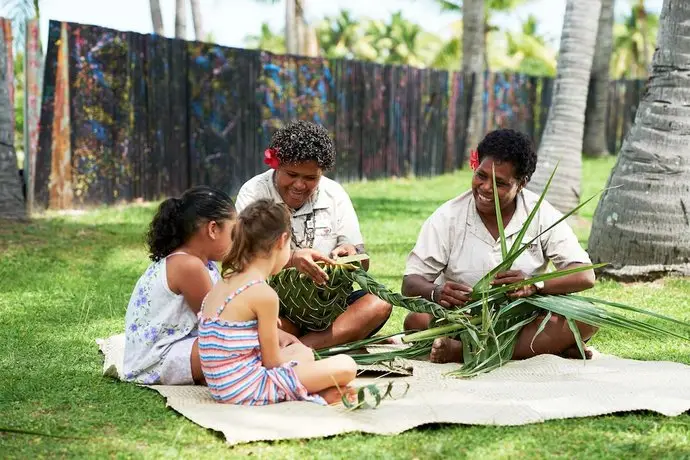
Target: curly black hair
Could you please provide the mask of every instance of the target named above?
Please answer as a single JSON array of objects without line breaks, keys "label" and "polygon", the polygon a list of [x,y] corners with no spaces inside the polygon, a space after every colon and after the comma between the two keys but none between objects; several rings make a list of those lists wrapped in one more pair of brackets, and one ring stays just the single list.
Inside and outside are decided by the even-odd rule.
[{"label": "curly black hair", "polygon": [[294,164],[310,161],[315,161],[322,170],[327,171],[332,170],[335,164],[335,147],[327,129],[317,124],[301,120],[288,124],[275,132],[268,147],[277,150],[277,158],[281,163]]},{"label": "curly black hair", "polygon": [[232,200],[227,194],[220,190],[205,186],[196,186],[185,191],[180,198],[169,198],[161,203],[149,227],[147,238],[150,259],[154,261],[162,260],[183,244],[196,232],[201,222],[208,221],[220,221],[233,218],[236,214],[236,209]]},{"label": "curly black hair", "polygon": [[529,136],[519,131],[512,129],[499,129],[488,133],[479,144],[477,148],[478,155],[480,163],[487,156],[498,162],[509,162],[514,166],[516,178],[520,181],[524,179],[528,182],[536,169],[537,161],[537,156],[534,144]]}]

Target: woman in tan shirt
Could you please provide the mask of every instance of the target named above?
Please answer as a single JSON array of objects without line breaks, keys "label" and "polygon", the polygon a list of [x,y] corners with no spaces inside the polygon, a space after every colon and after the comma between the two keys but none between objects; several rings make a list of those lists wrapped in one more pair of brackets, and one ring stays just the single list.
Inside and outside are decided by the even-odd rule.
[{"label": "woman in tan shirt", "polygon": [[[324,284],[327,279],[326,273],[316,262],[321,261],[333,263],[331,258],[365,253],[364,239],[361,233],[357,215],[349,196],[343,187],[322,174],[335,166],[335,148],[327,130],[323,127],[306,121],[298,121],[287,125],[275,133],[265,154],[265,161],[271,168],[247,181],[241,188],[235,203],[239,214],[247,205],[259,199],[271,198],[280,203],[285,203],[291,211],[292,251],[287,267],[292,267],[312,278],[316,284]],[[347,308],[326,330],[310,330],[306,324],[294,324],[283,317],[281,328],[298,337],[301,342],[314,349],[324,348],[362,339],[378,332],[390,316],[392,308],[388,303],[360,289],[352,293],[347,300]],[[363,268],[368,269],[369,261],[362,261]]]},{"label": "woman in tan shirt", "polygon": [[[533,144],[525,134],[508,128],[490,132],[479,144],[471,190],[443,204],[424,223],[414,248],[408,256],[402,287],[403,295],[420,296],[450,308],[464,305],[470,298],[471,286],[501,262],[501,249],[493,193],[492,168],[495,168],[496,183],[508,248],[512,245],[539,197],[525,188],[536,168],[537,158]],[[516,260],[511,270],[497,274],[494,284],[510,284],[547,271],[550,261],[558,270],[590,264],[590,259],[579,243],[571,228],[564,221],[542,236]],[[548,325],[536,339],[532,340],[543,317],[524,327],[520,334],[513,357],[521,359],[540,354],[558,354],[573,356],[578,352],[574,337],[563,317],[553,315]],[[537,294],[567,294],[591,288],[594,284],[595,276],[592,270],[582,272],[524,287],[510,294],[514,298]],[[445,338],[434,341],[430,359],[435,362],[459,362],[462,358],[462,347],[459,341]],[[530,225],[524,241],[529,241],[563,216],[551,205],[544,200],[535,218]],[[428,329],[431,318],[429,314],[411,313],[406,318],[404,326],[406,330]],[[597,331],[592,326],[577,323],[583,340],[587,340]]]}]

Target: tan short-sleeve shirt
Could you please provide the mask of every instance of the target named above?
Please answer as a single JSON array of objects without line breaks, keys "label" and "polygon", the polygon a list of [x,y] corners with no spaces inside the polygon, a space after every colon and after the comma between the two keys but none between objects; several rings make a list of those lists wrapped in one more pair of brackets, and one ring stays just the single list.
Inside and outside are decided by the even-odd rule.
[{"label": "tan short-sleeve shirt", "polygon": [[[326,255],[330,254],[335,248],[344,244],[351,244],[355,246],[364,244],[357,216],[349,196],[340,184],[326,177],[321,177],[318,187],[313,197],[299,209],[293,212],[291,220],[294,240],[291,244],[292,248],[307,247],[307,233],[313,230],[314,235],[313,248]],[[271,198],[280,203],[283,201],[274,184],[273,177],[274,170],[269,170],[264,173],[258,175],[248,181],[241,187],[236,200],[236,207],[239,212],[252,202],[260,199]]]},{"label": "tan short-sleeve shirt", "polygon": [[[430,281],[440,283],[451,281],[473,285],[502,261],[500,242],[492,237],[478,214],[472,192],[469,191],[441,205],[423,224],[415,246],[408,257],[404,275],[418,274]],[[581,246],[569,225],[564,221],[540,237],[523,253],[518,257],[511,268],[533,276],[547,271],[549,260],[560,270],[573,263],[591,263],[589,256]],[[507,248],[511,247],[539,197],[529,190],[522,190],[517,197],[517,209],[505,229]],[[523,240],[525,244],[561,218],[562,214],[547,202],[543,201]]]}]

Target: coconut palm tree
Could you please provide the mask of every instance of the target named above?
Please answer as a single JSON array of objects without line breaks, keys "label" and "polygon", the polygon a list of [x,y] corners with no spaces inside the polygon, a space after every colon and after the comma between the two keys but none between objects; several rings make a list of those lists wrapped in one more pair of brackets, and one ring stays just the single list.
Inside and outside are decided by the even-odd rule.
[{"label": "coconut palm tree", "polygon": [[613,57],[611,63],[611,72],[614,78],[645,79],[648,74],[648,65],[656,46],[656,38],[659,25],[659,19],[657,15],[646,10],[638,4],[632,7],[630,14],[626,15],[621,23],[614,23],[613,34],[614,38],[613,45]]},{"label": "coconut palm tree", "polygon": [[199,0],[190,0],[192,15],[194,29],[195,35],[195,39],[199,41],[204,39],[203,27],[201,9]]},{"label": "coconut palm tree", "polygon": [[650,66],[651,75],[644,95],[638,106],[634,124],[626,136],[605,192],[595,212],[589,247],[593,259],[610,262],[611,266],[604,270],[608,275],[622,279],[641,278],[652,278],[674,273],[690,276],[690,132],[690,80],[686,74],[690,61],[690,3],[685,0],[664,0],[661,12],[657,49]]},{"label": "coconut palm tree", "polygon": [[150,0],[150,11],[152,20],[153,28],[155,34],[163,36],[165,32],[164,31],[164,26],[163,22],[161,9],[159,0]]},{"label": "coconut palm tree", "polygon": [[176,0],[175,19],[175,38],[182,39],[186,38],[186,0]]},{"label": "coconut palm tree", "polygon": [[[308,36],[311,32],[305,17],[306,7],[306,0],[285,0],[286,9],[285,10],[285,43],[287,54],[299,54],[304,52],[308,44]],[[262,3],[276,4],[279,0],[256,0]]]},{"label": "coconut palm tree", "polygon": [[485,0],[463,0],[463,10],[462,71],[464,75],[473,77],[474,82],[471,97],[467,104],[471,109],[466,132],[465,153],[476,147],[483,133],[483,95],[484,91],[485,51]]},{"label": "coconut palm tree", "polygon": [[359,22],[352,16],[349,10],[341,10],[337,16],[330,17],[326,17],[315,27],[321,55],[331,59],[343,58],[350,59],[359,59],[373,61],[377,59],[377,51],[372,45],[373,37],[369,37],[365,36],[364,30],[367,26],[367,22]]},{"label": "coconut palm tree", "polygon": [[580,196],[582,149],[587,92],[595,47],[601,0],[567,0],[558,61],[558,70],[553,97],[539,148],[537,169],[529,185],[530,189],[540,193],[556,163],[561,163],[554,184],[549,190],[547,198],[556,208],[562,211],[575,208],[579,202]]},{"label": "coconut palm tree", "polygon": [[597,37],[589,90],[588,102],[585,117],[585,126],[583,146],[584,155],[590,157],[599,157],[609,154],[606,136],[606,115],[609,93],[610,66],[613,44],[613,20],[614,0],[602,0],[602,4],[598,27]]},{"label": "coconut palm tree", "polygon": [[244,38],[245,47],[252,49],[259,49],[277,54],[285,54],[286,50],[285,43],[285,38],[284,34],[277,34],[272,31],[268,23],[264,22],[261,26],[261,30],[259,35],[249,35]]},{"label": "coconut palm tree", "polygon": [[385,23],[379,20],[371,21],[367,27],[366,34],[377,54],[376,61],[381,63],[403,65],[410,65],[420,67],[425,66],[425,61],[420,52],[420,40],[424,32],[420,26],[403,18],[402,12],[395,12],[389,22]]},{"label": "coconut palm tree", "polygon": [[[525,22],[523,23],[520,31],[507,31],[505,34],[507,46],[505,59],[501,63],[501,69],[507,69],[525,74],[534,75],[555,76],[556,72],[556,52],[546,42],[545,38],[538,33],[538,21],[533,15],[529,15]],[[489,54],[491,59],[491,50]]]},{"label": "coconut palm tree", "polygon": [[[513,11],[520,6],[532,0],[484,0],[484,40],[485,46],[483,50],[484,62],[484,67],[489,70],[491,58],[490,60],[491,51],[487,45],[490,43],[490,35],[500,30],[500,28],[492,23],[491,19],[494,13],[504,13]],[[434,0],[438,5],[442,12],[447,12],[454,13],[461,16],[463,9],[463,0]],[[455,35],[447,44],[445,48],[448,52],[453,52],[460,46],[460,35]],[[437,59],[442,62],[446,61],[444,55],[439,55]]]}]

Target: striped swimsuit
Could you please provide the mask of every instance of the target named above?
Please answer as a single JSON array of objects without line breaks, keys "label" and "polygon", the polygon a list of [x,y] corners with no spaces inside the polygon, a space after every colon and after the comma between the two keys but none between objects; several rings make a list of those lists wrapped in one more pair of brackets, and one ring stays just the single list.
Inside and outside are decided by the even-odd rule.
[{"label": "striped swimsuit", "polygon": [[262,363],[258,334],[258,320],[228,322],[219,318],[226,305],[236,296],[251,286],[261,283],[264,280],[254,280],[241,287],[226,298],[224,304],[218,308],[215,316],[211,318],[202,318],[203,304],[199,314],[199,330],[198,343],[201,366],[209,389],[214,399],[219,402],[243,405],[263,405],[287,401],[306,400],[326,405],[326,401],[320,396],[310,394],[297,378],[293,368],[298,362],[292,361],[271,369],[265,368]]}]

